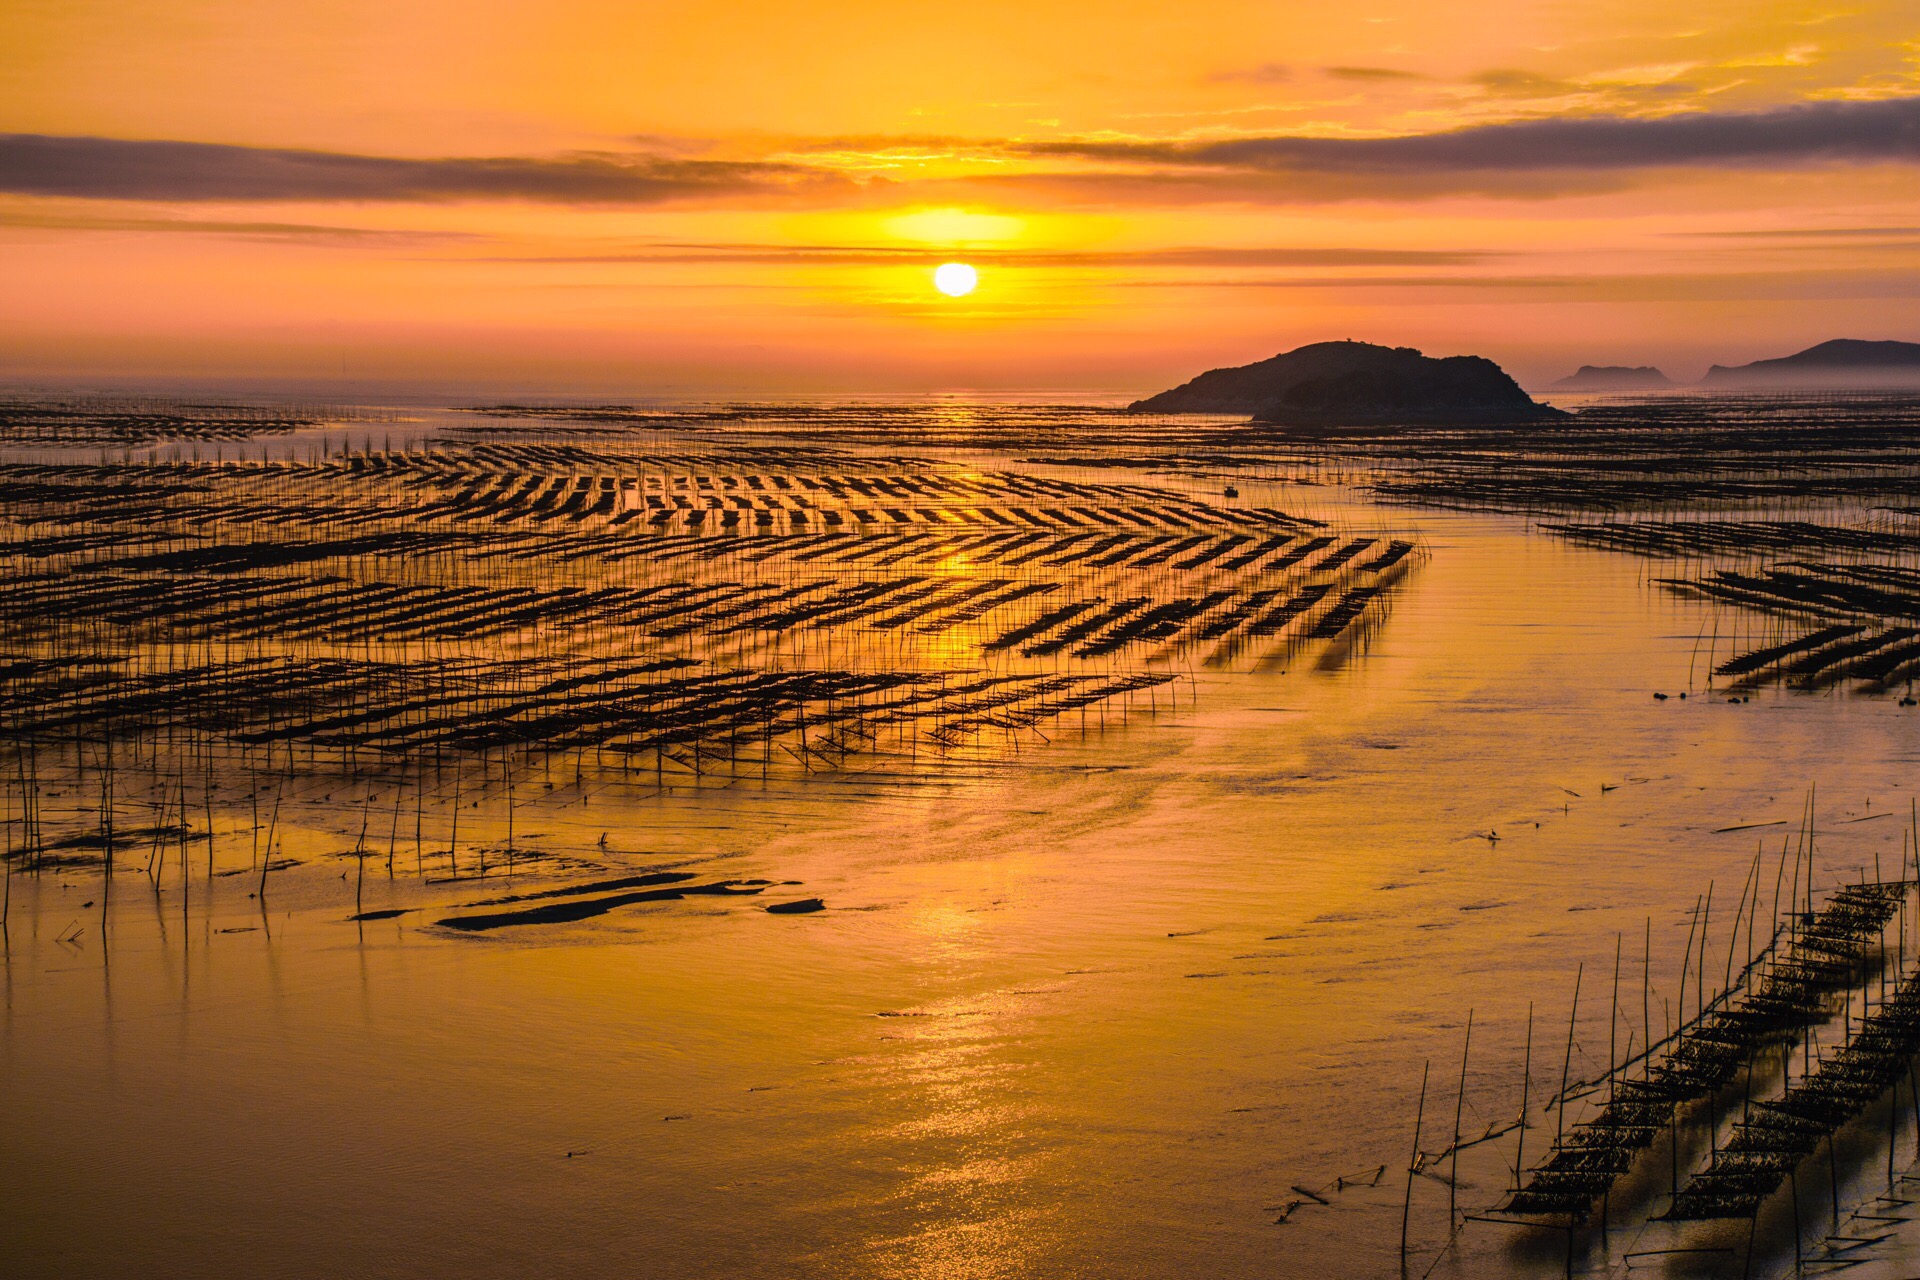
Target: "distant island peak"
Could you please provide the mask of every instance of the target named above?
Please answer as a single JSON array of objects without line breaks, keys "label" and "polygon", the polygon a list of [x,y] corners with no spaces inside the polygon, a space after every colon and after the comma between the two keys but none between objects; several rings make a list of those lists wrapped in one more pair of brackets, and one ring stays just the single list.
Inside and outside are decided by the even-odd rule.
[{"label": "distant island peak", "polygon": [[1655,366],[1606,366],[1582,365],[1575,373],[1551,384],[1554,390],[1603,392],[1614,391],[1635,391],[1673,387],[1675,383]]},{"label": "distant island peak", "polygon": [[1833,339],[1784,357],[1757,361],[1739,366],[1712,365],[1700,386],[1732,389],[1920,387],[1920,343],[1891,340]]},{"label": "distant island peak", "polygon": [[1210,370],[1175,388],[1132,403],[1129,412],[1247,414],[1257,422],[1304,427],[1399,425],[1405,426],[1519,423],[1564,417],[1564,412],[1537,403],[1495,362],[1478,356],[1429,357],[1411,347],[1390,347],[1347,339],[1309,344],[1253,364]]}]

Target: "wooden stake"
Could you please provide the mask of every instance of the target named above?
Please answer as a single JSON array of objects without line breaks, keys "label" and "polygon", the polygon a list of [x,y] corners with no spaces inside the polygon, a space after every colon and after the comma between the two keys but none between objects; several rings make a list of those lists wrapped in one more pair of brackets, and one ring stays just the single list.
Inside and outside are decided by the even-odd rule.
[{"label": "wooden stake", "polygon": [[1524,1169],[1524,1145],[1528,1110],[1530,1082],[1531,1045],[1533,1026],[1533,1003],[1529,1001],[1523,1068],[1523,1090],[1519,1113],[1514,1182],[1514,1189],[1519,1190]]},{"label": "wooden stake", "polygon": [[1449,1185],[1449,1234],[1453,1233],[1457,1186],[1457,1172],[1460,1131],[1464,1105],[1464,1094],[1474,1012],[1470,1009],[1463,1042],[1462,1063],[1456,1105],[1456,1114],[1450,1160]]},{"label": "wooden stake", "polygon": [[1423,1064],[1423,1076],[1417,1109],[1412,1154],[1408,1168],[1400,1243],[1400,1265],[1403,1276],[1407,1268],[1408,1238],[1412,1189],[1419,1161],[1419,1147],[1430,1064],[1430,1060]]}]

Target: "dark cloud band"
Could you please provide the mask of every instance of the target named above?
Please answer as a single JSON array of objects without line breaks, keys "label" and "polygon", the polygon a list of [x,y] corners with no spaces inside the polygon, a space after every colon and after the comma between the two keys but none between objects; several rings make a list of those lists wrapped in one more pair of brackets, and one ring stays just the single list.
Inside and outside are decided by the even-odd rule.
[{"label": "dark cloud band", "polygon": [[836,181],[830,175],[803,166],[595,154],[541,158],[401,158],[186,142],[0,134],[0,192],[48,196],[177,201],[362,201],[421,202],[470,199],[498,199],[569,203],[651,204],[678,199],[754,193]]},{"label": "dark cloud band", "polygon": [[[1656,118],[1558,117],[1385,138],[1271,136],[1197,142],[1139,140],[975,141],[966,145],[975,154],[1072,162],[998,177],[1000,187],[1069,199],[1149,203],[1233,198],[1278,203],[1366,194],[1415,196],[1451,190],[1547,194],[1635,171],[1677,167],[1780,168],[1825,163],[1920,162],[1920,96],[1884,100],[1805,103],[1761,112],[1689,113]],[[643,205],[682,200],[841,199],[875,186],[899,196],[911,188],[888,181],[856,183],[827,166],[800,161],[726,161],[637,153],[591,153],[551,157],[401,158],[186,142],[0,134],[0,192],[47,196],[175,201],[382,201],[523,200],[549,203]],[[992,187],[996,179],[978,176],[945,181]],[[940,191],[938,181],[919,184],[915,195]]]},{"label": "dark cloud band", "polygon": [[475,257],[471,260],[548,265],[584,264],[671,265],[690,263],[804,263],[880,265],[933,263],[954,252],[964,252],[969,262],[984,266],[1061,267],[1260,267],[1457,266],[1477,264],[1505,256],[1499,252],[1331,247],[1184,248],[1132,251],[1013,251],[973,245],[961,249],[933,247],[725,244],[662,244],[620,253]]},{"label": "dark cloud band", "polygon": [[1810,103],[1751,113],[1690,113],[1657,118],[1573,117],[1495,124],[1429,134],[1374,138],[1272,136],[1186,144],[1112,142],[1031,144],[1022,149],[1031,154],[1176,166],[1211,166],[1268,171],[1347,174],[1411,174],[1633,169],[1672,166],[1767,166],[1839,161],[1920,161],[1920,97],[1881,100]]}]

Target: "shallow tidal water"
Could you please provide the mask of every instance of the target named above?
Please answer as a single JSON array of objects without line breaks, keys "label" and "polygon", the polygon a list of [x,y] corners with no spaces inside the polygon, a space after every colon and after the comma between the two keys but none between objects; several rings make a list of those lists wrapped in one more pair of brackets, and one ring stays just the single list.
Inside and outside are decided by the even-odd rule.
[{"label": "shallow tidal water", "polygon": [[[316,862],[257,904],[232,879],[186,903],[130,874],[117,887],[108,929],[59,940],[99,890],[90,874],[15,880],[0,1026],[0,1250],[7,1275],[1136,1277],[1379,1276],[1399,1271],[1402,1203],[1424,1063],[1432,1065],[1422,1148],[1446,1146],[1457,1104],[1469,1135],[1517,1114],[1533,1006],[1532,1089],[1558,1074],[1576,968],[1585,983],[1571,1074],[1602,1072],[1617,934],[1634,964],[1650,919],[1655,1022],[1672,992],[1698,895],[1732,904],[1760,839],[1772,857],[1815,787],[1823,882],[1899,861],[1920,722],[1894,699],[1762,690],[1742,705],[1702,695],[1709,607],[1650,586],[1647,561],[1563,545],[1517,519],[1385,510],[1372,521],[1421,531],[1430,552],[1361,650],[1256,673],[1200,670],[1151,704],[938,770],[634,787],[560,788],[519,813],[524,840],[650,866],[687,859],[731,877],[795,881],[827,911],[774,917],[753,897],[646,904],[578,925],[453,937],[420,914],[351,925],[353,887]],[[1561,1236],[1470,1222],[1449,1244],[1448,1187],[1415,1178],[1408,1236],[1414,1275],[1558,1275],[1566,1252]],[[1650,1244],[1636,1218],[1578,1246],[1583,1272],[1687,1273],[1712,1255],[1626,1256]],[[1490,1209],[1511,1177],[1509,1136],[1471,1149],[1459,1166],[1459,1211]],[[323,804],[291,819],[290,846],[341,848],[360,813]],[[1920,1230],[1876,1246],[1856,1275],[1900,1275],[1920,1259]],[[370,877],[366,906],[468,900]],[[1791,1270],[1791,1242],[1761,1250],[1755,1274]],[[1456,1092],[1468,1012],[1474,1020],[1464,1096]],[[1536,1107],[1533,1152],[1552,1137]]]}]

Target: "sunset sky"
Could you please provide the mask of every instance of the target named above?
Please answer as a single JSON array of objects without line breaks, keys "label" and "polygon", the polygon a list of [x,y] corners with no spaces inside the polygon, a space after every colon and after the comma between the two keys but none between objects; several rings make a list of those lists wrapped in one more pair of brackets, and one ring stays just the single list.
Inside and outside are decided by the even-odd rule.
[{"label": "sunset sky", "polygon": [[[0,373],[13,382],[272,379],[559,393],[878,392],[948,388],[1150,391],[1201,369],[1341,336],[1493,356],[1536,387],[1584,363],[1659,363],[1677,378],[1839,337],[1920,339],[1920,9],[1909,0],[1665,3],[1649,0],[1104,3],[609,3],[598,0],[285,0],[12,0],[0,10]],[[958,299],[933,289],[933,267],[951,259],[978,267],[979,288]]]}]

